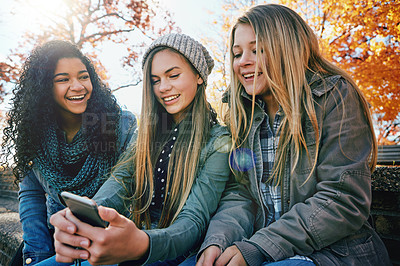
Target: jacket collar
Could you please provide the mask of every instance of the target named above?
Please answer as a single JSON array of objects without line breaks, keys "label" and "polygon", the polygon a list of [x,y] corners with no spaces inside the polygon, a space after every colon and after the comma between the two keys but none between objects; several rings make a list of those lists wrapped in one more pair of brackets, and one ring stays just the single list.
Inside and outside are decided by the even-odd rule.
[{"label": "jacket collar", "polygon": [[313,94],[318,97],[320,97],[329,91],[333,89],[341,77],[340,75],[324,75],[317,72],[306,71],[306,78],[309,85]]}]

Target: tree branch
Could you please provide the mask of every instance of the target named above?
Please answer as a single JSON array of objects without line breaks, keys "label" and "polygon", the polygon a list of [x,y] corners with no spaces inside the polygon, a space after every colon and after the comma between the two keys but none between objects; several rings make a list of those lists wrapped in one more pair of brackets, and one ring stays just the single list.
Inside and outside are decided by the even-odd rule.
[{"label": "tree branch", "polygon": [[131,84],[123,85],[115,89],[111,90],[112,94],[113,93],[123,88],[134,86],[136,86],[143,80],[140,80],[136,82],[137,83]]},{"label": "tree branch", "polygon": [[137,28],[132,28],[134,29],[127,29],[119,30],[104,32],[100,32],[89,35],[83,38],[87,40],[92,38],[96,38],[96,36],[98,36],[102,37],[111,35],[116,34],[118,34],[124,32],[131,32],[135,30]]},{"label": "tree branch", "polygon": [[127,22],[131,21],[127,19],[117,13],[113,12],[115,13],[111,13],[105,14],[99,17],[93,18],[95,19],[90,20],[91,23],[95,22],[107,17],[116,17],[121,19],[125,21],[126,22]]}]

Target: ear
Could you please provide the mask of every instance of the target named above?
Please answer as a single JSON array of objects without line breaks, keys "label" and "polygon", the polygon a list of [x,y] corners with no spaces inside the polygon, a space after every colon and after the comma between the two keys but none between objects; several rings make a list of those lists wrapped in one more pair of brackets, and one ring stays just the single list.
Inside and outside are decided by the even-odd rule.
[{"label": "ear", "polygon": [[203,84],[204,81],[203,80],[199,74],[197,74],[197,84],[199,85]]}]

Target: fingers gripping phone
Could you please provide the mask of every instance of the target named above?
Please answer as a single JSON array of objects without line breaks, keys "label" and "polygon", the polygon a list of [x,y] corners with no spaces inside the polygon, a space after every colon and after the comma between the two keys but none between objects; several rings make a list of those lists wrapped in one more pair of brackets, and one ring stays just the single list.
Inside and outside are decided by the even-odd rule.
[{"label": "fingers gripping phone", "polygon": [[93,226],[102,227],[104,228],[108,226],[108,222],[102,220],[98,213],[97,204],[93,200],[65,191],[61,193],[61,197],[74,215],[80,220]]}]

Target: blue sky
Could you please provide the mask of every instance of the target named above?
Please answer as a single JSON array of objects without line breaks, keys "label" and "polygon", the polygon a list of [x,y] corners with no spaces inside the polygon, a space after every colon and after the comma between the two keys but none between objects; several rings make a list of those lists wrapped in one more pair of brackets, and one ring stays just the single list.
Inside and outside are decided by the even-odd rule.
[{"label": "blue sky", "polygon": [[[37,12],[51,12],[52,9],[58,12],[57,7],[57,0],[24,0],[19,3],[14,0],[0,0],[0,59],[4,58],[9,52],[9,50],[15,48],[21,40],[21,36],[24,31],[29,30],[35,32],[41,31],[35,25],[35,21],[41,19]],[[161,0],[160,2],[173,13],[173,17],[177,26],[181,28],[183,33],[187,34],[197,39],[201,39],[205,35],[209,34],[210,22],[212,19],[210,11],[217,13],[221,10],[222,0]],[[124,81],[129,79],[127,72],[122,69],[118,48],[112,44],[108,44],[99,57],[108,70],[110,78],[110,85],[129,83]],[[115,94],[121,105],[137,114],[140,112],[141,100],[141,86],[122,89]],[[2,110],[7,110],[7,100],[0,108]],[[31,7],[28,9],[24,2],[29,2]],[[11,14],[12,10],[15,14]]]}]

